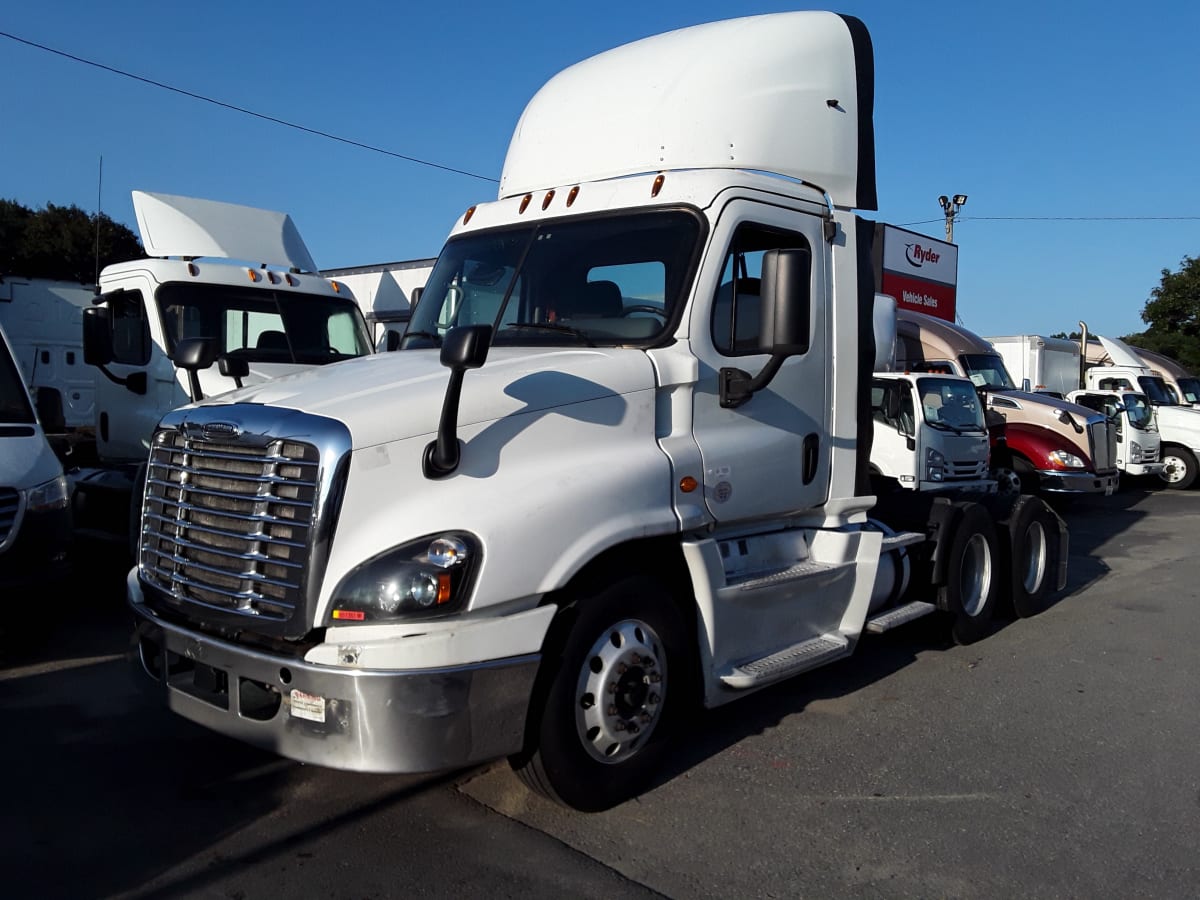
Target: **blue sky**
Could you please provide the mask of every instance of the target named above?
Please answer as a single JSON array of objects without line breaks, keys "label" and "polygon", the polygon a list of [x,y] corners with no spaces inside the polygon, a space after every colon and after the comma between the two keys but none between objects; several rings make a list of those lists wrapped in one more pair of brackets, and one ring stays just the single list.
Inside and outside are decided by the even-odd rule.
[{"label": "blue sky", "polygon": [[[1043,333],[1074,329],[1081,317],[1098,333],[1123,334],[1143,328],[1140,313],[1163,268],[1176,269],[1184,255],[1200,255],[1200,179],[1197,175],[1200,6],[1189,2],[1122,4],[1100,2],[914,3],[858,2],[826,7],[864,19],[876,51],[876,122],[880,211],[871,217],[942,237],[938,194],[966,193],[969,198],[954,233],[960,247],[958,315],[980,334]],[[527,99],[556,71],[604,49],[661,31],[720,18],[808,7],[790,3],[659,0],[655,3],[407,3],[208,2],[202,8],[135,2],[47,3],[4,5],[0,30],[191,92],[416,158],[498,179],[511,132]],[[103,209],[117,220],[135,226],[129,191],[143,188],[290,211],[321,268],[435,256],[456,217],[473,203],[495,198],[495,183],[409,163],[229,111],[0,38],[0,196],[37,208],[49,203],[96,208],[98,159],[104,155]]]}]

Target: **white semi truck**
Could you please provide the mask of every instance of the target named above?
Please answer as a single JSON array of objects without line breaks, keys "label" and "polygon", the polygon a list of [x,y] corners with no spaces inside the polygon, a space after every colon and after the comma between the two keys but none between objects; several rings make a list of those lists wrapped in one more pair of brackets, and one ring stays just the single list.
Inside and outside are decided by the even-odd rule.
[{"label": "white semi truck", "polygon": [[[71,519],[68,488],[60,462],[48,443],[31,401],[30,393],[4,330],[0,326],[0,584],[6,600],[12,600],[10,592],[19,587],[41,586],[66,572],[71,535]],[[9,614],[16,613],[16,602],[6,604]]]},{"label": "white semi truck", "polygon": [[83,316],[83,348],[86,362],[98,368],[95,403],[96,464],[72,472],[76,526],[80,535],[129,541],[140,504],[140,481],[157,421],[167,412],[193,400],[372,352],[370,337],[353,295],[339,283],[321,276],[290,216],[282,213],[203,199],[134,191],[133,205],[147,258],[110,265],[100,274],[99,295]]},{"label": "white semi truck", "polygon": [[643,788],[693,704],[714,707],[853,652],[863,634],[941,610],[961,641],[980,637],[1002,599],[1027,615],[1065,584],[1066,527],[1039,498],[984,505],[903,490],[886,510],[869,490],[873,348],[872,224],[853,211],[874,208],[873,59],[869,35],[857,18],[804,11],[730,20],[659,35],[599,55],[557,74],[528,104],[508,149],[498,200],[471,207],[456,223],[417,306],[402,348],[206,400],[166,415],[152,437],[138,564],[127,580],[142,665],[180,715],[297,760],[354,770],[412,772],[452,768],[506,755],[528,786],[577,809],[604,809]]}]

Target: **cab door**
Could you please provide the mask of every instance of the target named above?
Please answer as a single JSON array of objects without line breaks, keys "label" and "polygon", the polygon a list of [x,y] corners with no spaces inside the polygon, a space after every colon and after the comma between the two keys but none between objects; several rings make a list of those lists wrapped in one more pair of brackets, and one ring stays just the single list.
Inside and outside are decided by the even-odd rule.
[{"label": "cab door", "polygon": [[[699,362],[699,376],[694,397],[694,433],[703,459],[705,503],[718,524],[768,518],[818,507],[828,498],[830,397],[827,322],[828,301],[826,248],[819,216],[737,199],[725,207],[715,227],[710,252],[700,276],[690,327],[691,346]],[[808,283],[809,339],[807,351],[787,358],[769,385],[738,407],[726,408],[720,405],[720,370],[731,366],[756,376],[766,365],[770,356],[756,351],[760,327],[762,256],[772,249],[804,249],[810,252],[811,264]]]}]

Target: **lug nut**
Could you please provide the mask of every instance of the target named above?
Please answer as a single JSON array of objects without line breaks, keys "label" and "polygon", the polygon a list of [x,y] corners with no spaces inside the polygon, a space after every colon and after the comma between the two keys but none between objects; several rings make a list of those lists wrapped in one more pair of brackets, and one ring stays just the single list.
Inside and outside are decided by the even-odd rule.
[{"label": "lug nut", "polygon": [[620,663],[617,668],[618,674],[623,675],[628,671],[628,666],[624,663]]},{"label": "lug nut", "polygon": [[616,682],[610,682],[607,688],[608,693],[613,694],[617,693],[617,686]]},{"label": "lug nut", "polygon": [[649,677],[649,681],[655,684],[660,683],[662,679],[661,675],[657,672],[652,672]]},{"label": "lug nut", "polygon": [[606,713],[610,716],[616,716],[618,712],[618,708],[614,705],[610,705],[607,709]]},{"label": "lug nut", "polygon": [[626,726],[625,722],[618,720],[614,725],[614,730],[620,732],[626,730]]},{"label": "lug nut", "polygon": [[631,660],[634,665],[641,665],[642,659],[639,654],[633,652]]}]

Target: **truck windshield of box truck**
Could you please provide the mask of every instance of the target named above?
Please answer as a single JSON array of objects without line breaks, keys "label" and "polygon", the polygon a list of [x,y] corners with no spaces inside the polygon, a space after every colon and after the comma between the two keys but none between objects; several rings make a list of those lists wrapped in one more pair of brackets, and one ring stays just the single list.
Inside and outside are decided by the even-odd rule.
[{"label": "truck windshield of box truck", "polygon": [[166,283],[157,290],[156,298],[167,339],[169,353],[173,353],[177,343],[185,338],[219,336],[221,354],[243,358],[248,362],[320,364],[358,357],[371,352],[370,339],[360,310],[352,299],[319,295],[298,294],[205,283]]},{"label": "truck windshield of box truck", "polygon": [[436,346],[451,327],[472,324],[493,324],[495,344],[583,343],[593,345],[649,345],[657,341],[684,300],[696,259],[703,222],[696,212],[675,208],[609,215],[580,221],[561,221],[471,234],[449,240],[432,272],[402,343],[405,349]]},{"label": "truck windshield of box truck", "polygon": [[943,430],[952,430],[960,433],[985,432],[983,410],[977,394],[971,385],[957,378],[922,377],[917,381],[917,389],[924,416],[925,422],[932,427]]}]

